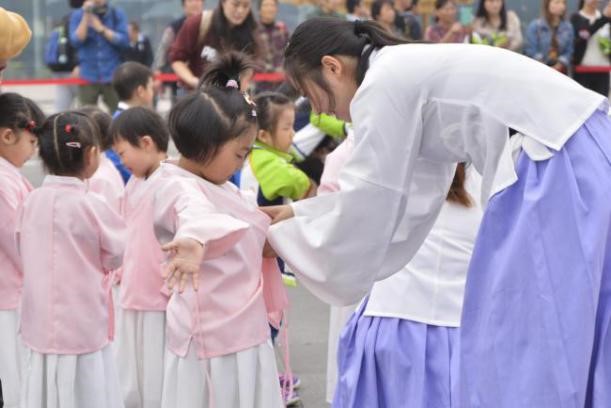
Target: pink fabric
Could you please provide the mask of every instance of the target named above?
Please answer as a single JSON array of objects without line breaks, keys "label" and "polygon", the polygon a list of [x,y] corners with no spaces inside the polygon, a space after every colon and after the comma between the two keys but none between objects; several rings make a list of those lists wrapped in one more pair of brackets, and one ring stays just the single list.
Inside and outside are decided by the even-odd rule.
[{"label": "pink fabric", "polygon": [[23,280],[21,268],[21,263],[17,249],[15,233],[18,209],[32,189],[31,185],[18,169],[5,159],[0,157],[0,310],[9,310],[18,308]]},{"label": "pink fabric", "polygon": [[162,265],[165,261],[165,256],[155,235],[153,224],[153,202],[155,194],[163,180],[158,169],[146,180],[132,176],[126,187],[122,207],[122,214],[127,226],[127,239],[120,288],[120,304],[123,309],[146,311],[165,311],[168,297],[161,292],[165,283],[162,277]]},{"label": "pink fabric", "polygon": [[166,180],[165,185],[158,190],[155,199],[155,231],[162,244],[176,238],[193,238],[205,245],[205,256],[201,268],[199,289],[196,293],[190,286],[181,294],[174,291],[167,306],[167,343],[170,350],[181,357],[185,357],[192,340],[200,358],[209,358],[228,354],[247,349],[267,341],[270,335],[264,291],[271,290],[268,303],[273,309],[286,309],[286,296],[279,271],[265,273],[268,278],[264,288],[262,251],[270,219],[255,206],[242,197],[236,187],[228,183],[218,187],[170,163],[163,163],[160,170]]},{"label": "pink fabric", "polygon": [[48,354],[77,354],[90,353],[102,349],[113,335],[111,283],[112,275],[108,272],[121,265],[125,243],[125,226],[120,216],[96,195],[87,193],[87,185],[75,177],[46,176],[41,187],[30,193],[22,208],[17,226],[17,239],[23,265],[24,284],[21,305],[20,332],[25,345],[38,352]]},{"label": "pink fabric", "polygon": [[112,162],[105,154],[100,154],[100,160],[99,167],[92,177],[87,181],[90,191],[94,192],[101,195],[113,209],[119,214],[121,206],[121,202],[124,192],[125,186],[121,175]]},{"label": "pink fabric", "polygon": [[317,195],[340,191],[339,180],[339,174],[344,165],[351,155],[353,148],[353,141],[349,134],[349,137],[343,142],[331,153],[327,156],[320,184],[317,191]]}]

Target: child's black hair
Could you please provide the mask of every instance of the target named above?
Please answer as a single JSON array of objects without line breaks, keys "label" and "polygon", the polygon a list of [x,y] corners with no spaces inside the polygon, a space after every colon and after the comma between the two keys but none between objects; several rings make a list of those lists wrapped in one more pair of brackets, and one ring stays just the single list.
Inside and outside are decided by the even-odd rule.
[{"label": "child's black hair", "polygon": [[110,132],[112,136],[113,141],[124,140],[134,147],[139,147],[140,138],[148,135],[154,142],[158,150],[162,152],[167,152],[169,139],[169,133],[167,125],[160,115],[151,109],[143,107],[133,107],[123,112],[113,121]]},{"label": "child's black hair", "polygon": [[30,99],[22,96],[16,93],[0,93],[0,127],[4,127],[15,130],[26,129],[35,132],[41,126],[45,119],[45,115],[36,103]]},{"label": "child's black hair", "polygon": [[55,114],[46,119],[39,132],[39,154],[47,171],[52,174],[64,176],[77,176],[85,169],[85,154],[91,148],[100,146],[99,128],[92,119],[83,113],[74,110]]},{"label": "child's black hair", "polygon": [[139,86],[146,87],[150,79],[153,78],[153,73],[151,69],[141,63],[130,61],[121,64],[114,72],[112,82],[113,87],[121,101],[126,101],[132,99]]},{"label": "child's black hair", "polygon": [[172,109],[169,115],[168,122],[170,134],[178,150],[184,158],[201,162],[208,162],[225,143],[240,136],[249,128],[257,125],[256,108],[248,101],[246,96],[239,89],[241,72],[248,68],[248,61],[243,57],[235,57],[219,59],[227,65],[218,64],[204,74],[199,90],[195,91],[179,100]]},{"label": "child's black hair", "polygon": [[257,117],[259,128],[274,134],[278,123],[279,116],[282,111],[282,108],[289,107],[295,107],[288,97],[278,92],[263,92],[263,93],[256,95],[254,99],[256,106]]},{"label": "child's black hair", "polygon": [[113,120],[111,116],[97,107],[92,105],[88,105],[80,108],[78,111],[86,115],[98,126],[100,138],[100,146],[103,151],[109,150],[112,146],[113,140],[110,131],[111,124]]}]

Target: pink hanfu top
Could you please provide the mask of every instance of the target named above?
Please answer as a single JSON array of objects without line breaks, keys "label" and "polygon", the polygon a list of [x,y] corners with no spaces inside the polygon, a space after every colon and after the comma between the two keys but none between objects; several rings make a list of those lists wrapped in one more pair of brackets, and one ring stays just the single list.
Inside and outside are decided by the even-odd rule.
[{"label": "pink hanfu top", "polygon": [[112,276],[110,272],[122,264],[125,241],[125,225],[120,216],[111,209],[109,205],[95,194],[88,193],[86,184],[79,179],[71,177],[46,176],[41,187],[33,191],[24,202],[17,225],[17,242],[23,265],[24,284],[21,303],[20,330],[23,341],[28,347],[40,353],[51,354],[77,354],[90,353],[102,349],[114,335],[114,321],[111,290]]},{"label": "pink hanfu top", "polygon": [[155,232],[161,243],[181,238],[192,238],[204,244],[205,254],[199,277],[199,289],[196,293],[190,286],[181,294],[174,291],[167,306],[167,342],[169,350],[184,358],[192,341],[200,358],[208,358],[237,352],[264,343],[270,336],[269,324],[277,326],[288,303],[287,297],[275,259],[263,259],[262,252],[270,219],[255,206],[242,197],[236,187],[229,183],[217,186],[170,163],[162,163],[160,170],[167,183],[155,195]]}]

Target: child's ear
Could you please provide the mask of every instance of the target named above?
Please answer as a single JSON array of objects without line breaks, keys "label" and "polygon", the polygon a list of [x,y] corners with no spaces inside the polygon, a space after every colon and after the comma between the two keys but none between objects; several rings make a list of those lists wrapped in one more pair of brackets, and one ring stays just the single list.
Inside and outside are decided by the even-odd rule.
[{"label": "child's ear", "polygon": [[267,130],[259,129],[257,135],[257,140],[258,140],[266,144],[271,145],[273,141],[271,133]]},{"label": "child's ear", "polygon": [[15,143],[17,139],[17,136],[13,130],[9,128],[5,127],[1,128],[0,129],[0,143],[7,145],[10,145]]},{"label": "child's ear", "polygon": [[141,148],[147,151],[149,151],[156,148],[156,145],[154,141],[151,136],[147,135],[143,135],[145,136],[140,137],[139,142]]}]

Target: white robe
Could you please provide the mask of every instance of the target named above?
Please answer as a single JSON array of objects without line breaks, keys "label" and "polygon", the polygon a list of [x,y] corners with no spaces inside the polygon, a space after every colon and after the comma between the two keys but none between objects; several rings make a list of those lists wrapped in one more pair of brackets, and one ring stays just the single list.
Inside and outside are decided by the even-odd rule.
[{"label": "white robe", "polygon": [[523,134],[522,146],[527,153],[550,149],[559,150],[596,109],[602,106],[608,110],[606,98],[584,88],[569,78],[540,63],[513,52],[488,46],[457,44],[407,44],[384,48],[372,56],[369,69],[350,106],[355,134],[354,153],[340,174],[341,191],[292,204],[295,217],[272,227],[267,237],[278,254],[290,265],[305,286],[324,301],[340,305],[354,303],[369,291],[374,281],[383,279],[398,271],[409,262],[428,234],[440,211],[453,176],[456,162],[471,162],[482,177],[482,202],[486,202],[490,195],[516,182],[508,136],[509,126]]}]

